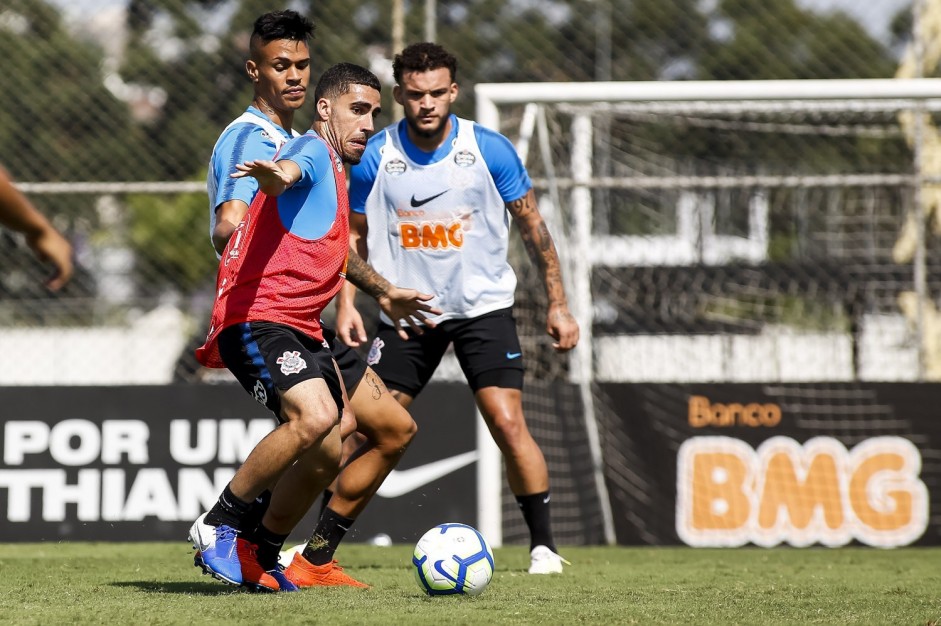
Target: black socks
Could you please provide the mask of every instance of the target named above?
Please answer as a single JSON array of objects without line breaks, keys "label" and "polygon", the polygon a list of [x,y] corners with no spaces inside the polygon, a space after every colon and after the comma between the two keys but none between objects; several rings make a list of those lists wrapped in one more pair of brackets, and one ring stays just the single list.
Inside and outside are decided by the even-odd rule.
[{"label": "black socks", "polygon": [[340,515],[329,508],[325,508],[311,539],[305,548],[303,554],[304,558],[315,565],[323,565],[331,562],[338,546],[355,520]]},{"label": "black socks", "polygon": [[254,543],[260,543],[255,536],[256,529],[260,529],[263,518],[270,504],[272,495],[270,490],[265,490],[251,503],[248,511],[243,517],[241,521],[241,529],[245,537],[249,539]]},{"label": "black socks", "polygon": [[252,542],[258,545],[257,553],[258,561],[265,570],[270,570],[277,566],[280,552],[289,534],[276,534],[259,524],[253,535]]},{"label": "black socks", "polygon": [[548,491],[540,493],[520,496],[514,496],[522,512],[525,521],[530,531],[531,539],[530,551],[538,545],[545,545],[552,551],[558,553],[551,532],[549,506],[550,496]]},{"label": "black socks", "polygon": [[219,499],[206,516],[204,523],[215,526],[226,525],[241,531],[243,528],[244,519],[253,503],[244,501],[234,496],[228,484],[223,491]]}]

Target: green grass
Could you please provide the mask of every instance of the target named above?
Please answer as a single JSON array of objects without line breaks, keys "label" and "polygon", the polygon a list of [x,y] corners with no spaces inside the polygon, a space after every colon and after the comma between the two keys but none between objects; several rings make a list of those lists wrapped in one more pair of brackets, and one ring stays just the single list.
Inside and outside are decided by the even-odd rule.
[{"label": "green grass", "polygon": [[424,597],[414,581],[409,567],[410,546],[383,548],[352,544],[343,546],[338,555],[349,573],[372,585],[372,589],[310,589],[291,594],[251,594],[217,583],[192,566],[192,552],[184,543],[116,544],[0,544],[0,624],[432,624],[436,625],[689,623],[696,624],[941,624],[941,549],[729,549],[568,547],[562,551],[573,563],[562,576],[527,576],[528,555],[522,546],[496,550],[497,572],[489,588],[480,597]]}]

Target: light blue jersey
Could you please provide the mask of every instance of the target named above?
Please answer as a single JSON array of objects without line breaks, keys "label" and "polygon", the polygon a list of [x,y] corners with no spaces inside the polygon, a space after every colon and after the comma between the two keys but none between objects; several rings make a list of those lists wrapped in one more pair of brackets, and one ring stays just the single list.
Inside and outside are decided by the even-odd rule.
[{"label": "light blue jersey", "polygon": [[336,175],[343,170],[342,161],[334,154],[312,129],[305,134],[286,143],[278,157],[278,161],[289,160],[295,163],[301,171],[301,178],[277,197],[278,213],[285,228],[293,235],[308,240],[317,240],[330,231],[338,211],[341,207],[338,202],[345,197],[345,189],[338,191]]},{"label": "light blue jersey", "polygon": [[257,180],[252,177],[233,178],[229,175],[236,171],[235,165],[246,161],[262,159],[271,161],[277,152],[292,136],[293,131],[288,131],[273,123],[257,108],[250,106],[243,115],[236,119],[225,128],[215,144],[210,160],[207,180],[210,220],[210,238],[216,223],[216,209],[222,204],[231,200],[241,200],[249,206],[258,190]]}]

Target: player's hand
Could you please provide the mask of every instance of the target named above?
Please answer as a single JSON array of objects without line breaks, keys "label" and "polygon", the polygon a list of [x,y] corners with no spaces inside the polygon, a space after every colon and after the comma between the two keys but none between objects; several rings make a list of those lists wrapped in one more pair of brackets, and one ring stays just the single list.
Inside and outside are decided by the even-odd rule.
[{"label": "player's hand", "polygon": [[362,317],[356,307],[351,305],[346,306],[342,306],[338,304],[336,310],[335,328],[337,335],[343,343],[351,347],[358,347],[368,340]]},{"label": "player's hand", "polygon": [[576,346],[579,338],[579,328],[576,321],[565,304],[559,304],[555,305],[550,305],[547,317],[547,333],[555,340],[552,345],[556,351],[563,352],[570,350]]},{"label": "player's hand", "polygon": [[40,261],[52,263],[55,267],[55,274],[46,281],[46,286],[51,290],[56,291],[65,285],[73,275],[74,269],[72,257],[72,246],[58,231],[51,227],[34,236],[26,238],[26,242]]},{"label": "player's hand", "polygon": [[421,293],[413,289],[406,289],[393,286],[382,296],[378,298],[378,303],[385,314],[391,319],[398,334],[403,340],[408,340],[408,334],[402,321],[417,334],[422,334],[424,327],[434,328],[435,322],[428,319],[426,314],[440,315],[443,311],[426,303],[435,296]]},{"label": "player's hand", "polygon": [[278,195],[293,182],[289,174],[282,169],[276,162],[268,160],[252,160],[235,165],[236,171],[230,174],[230,178],[240,178],[248,176],[256,178],[262,191],[270,195]]}]

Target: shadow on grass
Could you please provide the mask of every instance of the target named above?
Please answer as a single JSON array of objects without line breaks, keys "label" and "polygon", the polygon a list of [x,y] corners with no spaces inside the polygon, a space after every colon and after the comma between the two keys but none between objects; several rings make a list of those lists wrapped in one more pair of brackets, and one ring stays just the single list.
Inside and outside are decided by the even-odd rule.
[{"label": "shadow on grass", "polygon": [[249,593],[248,590],[211,582],[170,582],[148,581],[123,581],[110,584],[114,587],[135,588],[140,591],[150,593],[177,594],[214,596],[219,595],[227,595],[239,593]]}]

